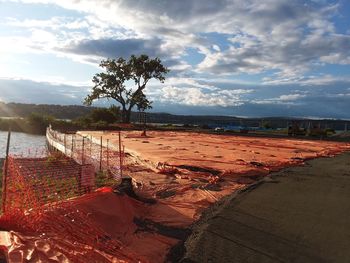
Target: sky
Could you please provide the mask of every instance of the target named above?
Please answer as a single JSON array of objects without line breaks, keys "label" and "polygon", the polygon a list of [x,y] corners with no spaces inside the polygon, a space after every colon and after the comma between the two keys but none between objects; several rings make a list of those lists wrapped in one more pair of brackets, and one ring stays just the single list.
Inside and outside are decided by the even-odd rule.
[{"label": "sky", "polygon": [[[9,102],[58,104],[81,104],[93,86],[92,77],[103,70],[99,67],[100,61],[107,58],[128,57],[132,54],[147,54],[151,57],[159,57],[170,70],[164,83],[152,81],[147,85],[146,94],[154,102],[152,111],[191,115],[224,115],[253,117],[282,116],[350,119],[350,1],[344,0],[186,0],[0,0],[0,101]],[[108,105],[107,101],[99,101],[95,105]]]}]

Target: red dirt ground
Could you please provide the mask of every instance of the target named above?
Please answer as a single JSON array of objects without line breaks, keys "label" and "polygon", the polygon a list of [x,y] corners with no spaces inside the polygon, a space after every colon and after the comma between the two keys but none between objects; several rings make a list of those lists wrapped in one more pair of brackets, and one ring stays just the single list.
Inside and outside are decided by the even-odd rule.
[{"label": "red dirt ground", "polygon": [[[186,165],[211,168],[224,172],[232,171],[236,174],[240,172],[247,173],[247,163],[254,161],[259,162],[269,167],[277,167],[298,162],[298,159],[306,159],[341,152],[348,148],[346,144],[326,141],[311,141],[290,139],[262,138],[218,135],[197,133],[148,131],[147,137],[141,137],[139,132],[123,132],[123,143],[127,152],[149,163],[150,166],[156,167],[158,163],[166,163],[173,166]],[[109,139],[112,144],[117,142],[117,134],[110,132],[80,132],[83,134],[88,134],[98,138],[102,135],[104,140]]]},{"label": "red dirt ground", "polygon": [[[126,161],[127,168],[125,173],[134,179],[137,195],[146,198],[153,198],[157,200],[157,204],[146,204],[125,196],[120,196],[108,191],[94,194],[82,201],[75,201],[74,207],[82,210],[89,215],[92,224],[97,224],[103,233],[108,233],[109,237],[118,241],[121,247],[121,253],[112,253],[102,258],[100,262],[112,262],[113,258],[130,262],[164,262],[169,249],[177,243],[179,239],[161,234],[156,231],[141,229],[135,222],[135,218],[139,218],[170,227],[187,228],[200,217],[202,211],[222,197],[237,191],[257,181],[271,172],[290,166],[302,165],[304,160],[324,156],[332,156],[350,149],[350,144],[322,141],[310,141],[281,138],[281,139],[247,137],[178,132],[159,132],[153,131],[147,133],[148,137],[141,137],[139,132],[123,132],[123,143],[125,150],[129,155]],[[31,247],[33,251],[43,251],[42,247],[33,249],[33,244],[40,239],[36,238],[32,239],[22,237],[20,245],[10,247],[10,251],[30,258],[28,251],[24,253],[26,247]],[[79,132],[85,135],[91,135],[98,140],[102,135],[104,140],[109,139],[111,145],[115,144],[117,150],[118,134],[111,132],[93,132]],[[46,243],[47,252],[56,250]],[[56,255],[54,262],[62,262],[62,254],[61,259]],[[69,260],[71,255],[66,251],[65,257]],[[21,235],[18,233],[11,233],[13,237]]]}]

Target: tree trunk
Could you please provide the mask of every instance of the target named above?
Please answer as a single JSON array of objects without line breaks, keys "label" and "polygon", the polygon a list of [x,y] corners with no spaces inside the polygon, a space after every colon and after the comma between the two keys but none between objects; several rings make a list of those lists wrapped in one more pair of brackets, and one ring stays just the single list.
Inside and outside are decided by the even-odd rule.
[{"label": "tree trunk", "polygon": [[131,109],[122,109],[122,123],[130,123]]}]

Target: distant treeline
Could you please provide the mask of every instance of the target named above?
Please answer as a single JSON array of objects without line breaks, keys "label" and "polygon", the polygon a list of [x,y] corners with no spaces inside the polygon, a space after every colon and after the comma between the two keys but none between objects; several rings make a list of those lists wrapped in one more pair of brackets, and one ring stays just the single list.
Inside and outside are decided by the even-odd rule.
[{"label": "distant treeline", "polygon": [[118,122],[120,118],[120,111],[118,107],[112,106],[109,108],[92,108],[92,111],[90,113],[74,119],[73,120],[63,119],[59,119],[51,115],[47,115],[44,113],[31,112],[28,116],[24,117],[20,117],[0,118],[0,130],[7,130],[11,129],[13,131],[29,133],[36,134],[45,134],[47,126],[51,125],[54,129],[67,132],[72,131],[83,130],[88,129],[101,130],[113,129],[112,125]]},{"label": "distant treeline", "polygon": [[75,119],[86,115],[92,112],[95,107],[90,107],[75,105],[59,105],[37,104],[33,104],[11,103],[6,103],[0,102],[0,117],[22,117],[24,118],[29,117],[31,113],[36,113],[42,115],[47,115],[52,116],[59,119]]},{"label": "distant treeline", "polygon": [[[308,128],[310,126],[319,126],[322,128],[329,128],[337,130],[344,130],[346,123],[350,131],[350,121],[342,120],[317,120],[298,118],[275,117],[259,118],[241,118],[229,116],[220,116],[176,115],[165,113],[147,113],[147,123],[154,123],[173,124],[196,125],[203,127],[214,127],[237,126],[273,128],[286,128],[296,121],[300,127]],[[95,113],[99,113],[100,108],[75,105],[59,105],[37,104],[7,103],[0,102],[0,117],[20,117],[29,120],[33,123],[33,119],[38,122],[38,116],[44,116],[44,124],[49,121],[53,120],[49,118],[74,120],[73,122],[65,123],[59,123],[60,126],[80,128],[98,122],[93,116]],[[139,115],[136,111],[131,113],[131,122],[139,122]],[[0,123],[0,129],[5,129],[8,122]],[[110,123],[108,116],[105,116],[101,121]],[[120,122],[117,111],[115,114],[117,116],[114,122]],[[13,126],[17,127],[21,122],[16,121]]]},{"label": "distant treeline", "polygon": [[0,119],[0,130],[5,131],[9,130],[10,127],[12,131],[19,132],[23,132],[33,134],[45,134],[46,128],[51,124],[58,128],[68,130],[80,129],[81,127],[77,123],[73,123],[63,120],[54,119],[48,116],[42,115],[33,114],[25,118],[19,118],[15,117],[10,119]]},{"label": "distant treeline", "polygon": [[[324,129],[328,128],[336,130],[343,130],[347,126],[350,131],[350,121],[342,120],[333,120],[325,119],[321,120],[317,119],[293,118],[279,117],[253,118],[242,118],[227,116],[219,116],[175,115],[164,113],[147,113],[147,121],[150,123],[166,123],[203,126],[216,127],[238,126],[245,127],[281,128],[286,128],[296,123],[302,128],[317,127]],[[135,112],[132,116],[132,120],[136,120],[138,115]]]}]

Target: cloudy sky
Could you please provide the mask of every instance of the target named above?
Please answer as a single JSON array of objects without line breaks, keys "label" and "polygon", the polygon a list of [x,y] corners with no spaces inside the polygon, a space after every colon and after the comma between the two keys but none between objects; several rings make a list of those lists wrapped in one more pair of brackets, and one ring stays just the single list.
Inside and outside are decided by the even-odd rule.
[{"label": "cloudy sky", "polygon": [[171,70],[165,83],[150,82],[146,92],[154,103],[153,111],[183,114],[206,114],[252,116],[292,116],[342,118],[350,119],[350,1],[345,0],[199,0],[5,0],[0,0],[0,101],[11,102],[63,104],[80,104],[92,86],[91,80],[94,74],[100,71],[98,64],[104,58],[128,57],[132,54],[146,54],[159,57]]}]

